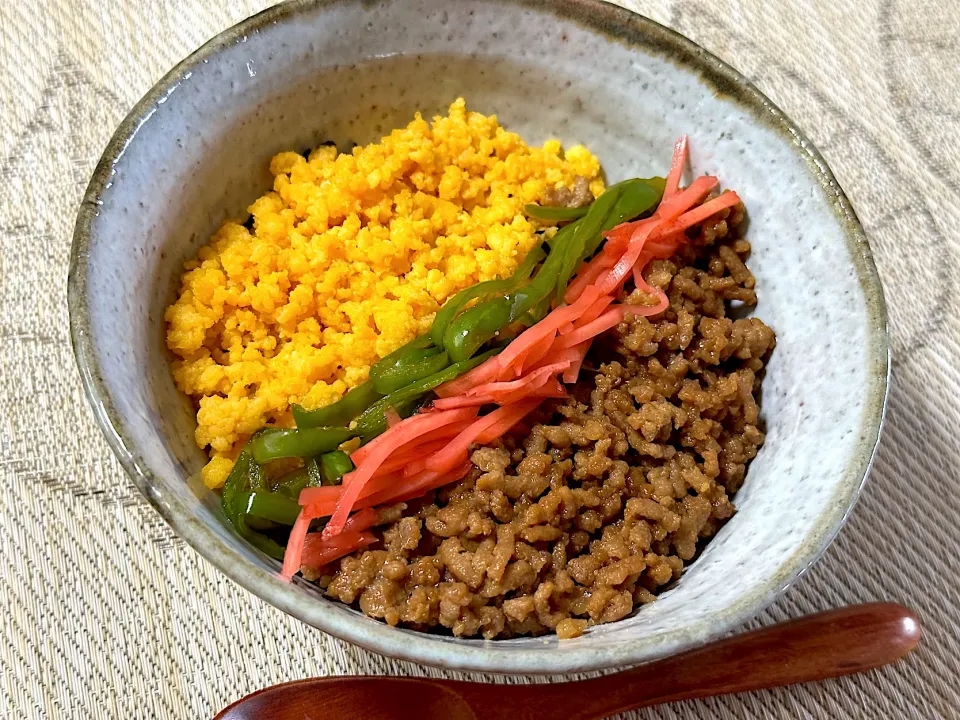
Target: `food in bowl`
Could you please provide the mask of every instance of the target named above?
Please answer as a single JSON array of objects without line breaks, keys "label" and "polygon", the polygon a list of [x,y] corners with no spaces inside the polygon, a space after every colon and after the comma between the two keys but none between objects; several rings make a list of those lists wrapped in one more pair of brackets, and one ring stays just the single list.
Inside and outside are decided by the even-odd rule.
[{"label": "food in bowl", "polygon": [[370,366],[429,328],[434,314],[450,296],[478,282],[510,275],[538,241],[543,225],[524,216],[523,204],[535,202],[556,186],[571,187],[581,177],[595,194],[602,190],[599,161],[582,146],[562,152],[558,141],[531,149],[518,135],[505,131],[495,118],[467,112],[462,98],[453,103],[448,114],[430,124],[420,117],[376,143],[341,153],[331,142],[303,154],[283,152],[272,159],[273,189],[250,205],[250,221],[228,221],[187,265],[178,299],[166,312],[168,346],[177,358],[172,367],[177,386],[198,404],[196,442],[211,453],[202,475],[208,487],[221,488],[245,439],[267,423],[291,424],[291,401],[310,409],[327,405],[367,379]]},{"label": "food in bowl", "polygon": [[575,638],[590,624],[620,620],[674,579],[735,510],[731,501],[763,439],[757,401],[764,364],[775,343],[774,332],[757,318],[733,317],[757,302],[739,197],[706,175],[680,188],[688,145],[679,140],[667,178],[633,179],[604,188],[598,160],[584,148],[533,147],[457,100],[446,117],[415,121],[375,144],[343,154],[330,147],[273,158],[274,190],[251,205],[252,227],[229,221],[187,267],[180,296],[168,311],[168,345],[178,357],[173,373],[181,389],[198,401],[197,441],[213,453],[203,479],[222,492],[223,511],[238,532],[263,551],[283,561],[282,573],[317,581],[329,595],[395,625],[495,638],[551,633]]}]

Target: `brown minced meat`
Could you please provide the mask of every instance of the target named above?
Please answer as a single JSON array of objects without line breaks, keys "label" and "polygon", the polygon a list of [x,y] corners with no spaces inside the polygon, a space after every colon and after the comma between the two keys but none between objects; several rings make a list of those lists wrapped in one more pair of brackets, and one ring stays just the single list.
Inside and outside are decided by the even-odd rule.
[{"label": "brown minced meat", "polygon": [[[744,263],[751,247],[738,233],[744,211],[739,207],[695,231],[680,257],[653,261],[644,274],[649,283],[667,291],[671,307],[653,320],[632,316],[595,342],[571,398],[549,402],[496,446],[476,449],[472,454],[473,470],[465,479],[393,515],[396,519],[381,529],[383,543],[343,559],[334,574],[318,578],[331,596],[387,622],[422,630],[446,629],[456,635],[501,638],[556,632],[561,638],[576,637],[589,625],[623,619],[674,579],[735,511],[731,498],[743,482],[747,466],[765,440],[757,413],[761,371],[776,340],[773,331],[757,318],[727,318],[730,308],[755,305],[754,278]],[[636,290],[623,301],[642,304],[650,301]]]},{"label": "brown minced meat", "polygon": [[577,176],[572,188],[561,187],[557,188],[550,188],[545,192],[544,205],[548,206],[572,208],[580,208],[590,205],[595,199],[589,188],[589,182],[584,176]]}]

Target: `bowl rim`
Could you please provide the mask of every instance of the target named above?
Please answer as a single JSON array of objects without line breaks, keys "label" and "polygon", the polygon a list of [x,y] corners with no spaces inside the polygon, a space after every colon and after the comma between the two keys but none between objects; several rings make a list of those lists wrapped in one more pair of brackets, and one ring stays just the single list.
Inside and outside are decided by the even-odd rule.
[{"label": "bowl rim", "polygon": [[628,45],[660,52],[687,71],[694,72],[753,113],[757,120],[788,136],[798,155],[808,161],[840,219],[870,314],[866,401],[860,444],[829,502],[797,552],[785,560],[776,573],[693,635],[680,633],[652,642],[636,641],[625,649],[544,647],[498,649],[496,642],[470,644],[386,625],[361,615],[325,612],[325,603],[308,597],[274,573],[246,561],[165,489],[128,440],[123,417],[113,406],[93,349],[86,297],[88,249],[102,194],[110,185],[114,166],[154,109],[192,69],[262,28],[337,5],[365,3],[369,0],[293,0],[262,11],[221,32],[172,68],[147,92],[122,121],[99,160],[79,208],[69,262],[68,301],[72,345],[85,394],[107,442],[138,489],[180,537],[229,578],[281,610],[329,634],[387,656],[449,669],[535,675],[594,671],[643,662],[682,652],[724,635],[763,611],[820,557],[838,533],[855,504],[873,464],[884,421],[891,365],[884,294],[866,236],[853,208],[821,154],[789,118],[756,87],[724,61],[677,32],[625,8],[599,0],[479,0],[536,10],[568,20]]}]

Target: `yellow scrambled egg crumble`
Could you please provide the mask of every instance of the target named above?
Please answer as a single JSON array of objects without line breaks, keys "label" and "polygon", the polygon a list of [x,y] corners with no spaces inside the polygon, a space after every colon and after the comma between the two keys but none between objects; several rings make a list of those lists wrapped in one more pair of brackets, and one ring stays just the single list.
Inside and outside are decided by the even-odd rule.
[{"label": "yellow scrambled egg crumble", "polygon": [[202,474],[208,487],[222,487],[241,444],[265,423],[291,424],[290,404],[314,408],[336,401],[349,389],[366,380],[371,364],[429,328],[437,309],[454,293],[477,282],[509,275],[535,243],[537,225],[525,218],[523,204],[540,201],[548,188],[571,187],[579,175],[587,178],[595,195],[603,190],[598,159],[580,145],[563,152],[559,141],[548,141],[542,148],[528,147],[518,135],[504,130],[495,117],[467,111],[463,99],[455,101],[446,116],[429,123],[420,117],[377,142],[339,155],[334,147],[321,146],[305,157],[289,151],[272,158],[273,190],[252,203],[253,232],[234,220],[226,222],[186,267],[178,300],[166,310],[168,348],[177,356],[172,372],[179,388],[198,402],[196,441],[212,455]]}]

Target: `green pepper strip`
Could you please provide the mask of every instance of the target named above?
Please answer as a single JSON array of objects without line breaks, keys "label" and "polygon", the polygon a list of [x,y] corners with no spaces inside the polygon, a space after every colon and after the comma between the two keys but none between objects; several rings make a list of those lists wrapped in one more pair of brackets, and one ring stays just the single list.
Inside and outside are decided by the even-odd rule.
[{"label": "green pepper strip", "polygon": [[340,400],[327,406],[309,412],[296,403],[292,407],[294,419],[298,428],[312,428],[345,426],[359,415],[383,395],[375,390],[373,382],[368,381],[352,389]]},{"label": "green pepper strip", "polygon": [[[369,408],[357,421],[357,430],[364,444],[384,432],[387,428],[387,422],[385,412],[387,408],[392,408],[402,420],[414,414],[421,403],[421,395],[405,398],[392,402],[388,401],[389,396],[383,398]],[[403,395],[404,388],[390,395]]]},{"label": "green pepper strip", "polygon": [[537,263],[545,257],[545,253],[540,245],[530,251],[516,270],[509,278],[486,281],[474,285],[460,292],[448,301],[436,314],[430,333],[434,343],[439,349],[445,349],[445,334],[450,325],[465,307],[474,299],[481,299],[498,294],[509,292],[528,279]]},{"label": "green pepper strip", "polygon": [[509,297],[497,297],[474,307],[461,314],[448,328],[444,337],[444,344],[453,362],[462,362],[473,356],[481,346],[494,337],[496,333],[510,323],[511,305]]},{"label": "green pepper strip", "polygon": [[557,276],[555,285],[557,298],[562,298],[570,279],[578,266],[588,244],[592,242],[595,237],[599,237],[604,224],[620,197],[623,187],[613,187],[604,192],[590,207],[588,214],[580,221],[572,237],[561,250],[563,257]]},{"label": "green pepper strip", "polygon": [[245,511],[240,501],[245,493],[250,480],[251,466],[256,464],[251,455],[250,447],[254,438],[240,453],[225,483],[221,498],[221,506],[224,514],[233,526],[238,534],[267,555],[276,559],[282,559],[284,552],[284,548],[272,539],[253,530],[247,525]]},{"label": "green pepper strip", "polygon": [[296,500],[281,494],[268,492],[250,491],[239,493],[236,498],[236,507],[241,513],[269,520],[287,526],[293,525],[300,511],[300,506]]},{"label": "green pepper strip", "polygon": [[515,290],[507,297],[510,303],[510,313],[509,322],[515,322],[522,318],[547,298],[551,297],[556,285],[556,281],[564,255],[564,249],[583,221],[585,220],[581,219],[560,229],[547,243],[550,248],[550,254],[538,271],[532,282]]},{"label": "green pepper strip", "polygon": [[251,451],[256,461],[262,463],[283,458],[302,457],[317,455],[333,450],[342,443],[356,435],[354,431],[344,428],[315,428],[283,429],[269,428],[251,441]]},{"label": "green pepper strip", "polygon": [[441,352],[438,348],[433,347],[432,342],[429,347],[421,349],[411,349],[405,354],[389,364],[385,364],[381,361],[372,366],[370,370],[370,376],[374,381],[375,388],[377,380],[398,370],[398,369],[410,366],[437,355]]},{"label": "green pepper strip", "polygon": [[440,353],[406,363],[398,364],[374,380],[377,391],[386,395],[402,388],[410,383],[441,371],[451,363],[447,352]]},{"label": "green pepper strip", "polygon": [[277,481],[276,492],[291,498],[295,499],[299,496],[299,492],[310,483],[311,478],[307,466],[296,469],[284,475]]},{"label": "green pepper strip", "polygon": [[357,428],[365,442],[386,430],[386,421],[385,412],[387,408],[393,408],[403,417],[409,416],[422,396],[444,383],[454,379],[477,366],[489,358],[500,352],[501,348],[496,348],[469,360],[453,364],[440,372],[417,381],[383,398],[368,409],[357,421]]},{"label": "green pepper strip", "polygon": [[321,486],[322,479],[318,462],[315,458],[309,457],[305,459],[305,465],[286,474],[279,479],[276,484],[276,492],[281,493],[295,500],[299,497],[299,493],[305,487]]},{"label": "green pepper strip", "polygon": [[239,454],[225,482],[221,496],[221,505],[224,513],[233,523],[235,501],[238,494],[246,489],[249,481],[250,458],[249,441]]},{"label": "green pepper strip", "polygon": [[433,343],[429,334],[423,334],[415,338],[383,358],[373,365],[370,370],[371,377],[375,379],[399,364],[404,364],[416,359],[420,359],[439,352],[432,347]]},{"label": "green pepper strip", "polygon": [[575,220],[587,214],[589,206],[579,207],[574,208],[543,206],[535,204],[528,204],[523,207],[527,215],[538,219],[555,222],[559,222]]},{"label": "green pepper strip", "polygon": [[[582,218],[561,228],[546,242],[551,251],[551,255],[556,247],[566,245],[582,223]],[[556,258],[553,262],[557,262]]]},{"label": "green pepper strip", "polygon": [[624,222],[632,220],[653,209],[658,205],[661,199],[665,185],[665,179],[658,177],[646,179],[633,179],[621,182],[613,187],[621,187],[620,196],[610,213],[604,222],[599,233],[588,239],[585,250],[580,259],[581,262],[595,253],[603,240],[603,233]]},{"label": "green pepper strip", "polygon": [[530,317],[529,321],[524,324],[528,327],[535,324],[544,318],[550,312],[552,304],[552,297],[548,294],[539,301],[528,313]]},{"label": "green pepper strip", "polygon": [[355,419],[385,394],[377,391],[373,378],[410,356],[429,347],[430,343],[430,335],[421,335],[383,358],[371,368],[371,380],[354,388],[338,401],[328,406],[309,411],[296,404],[292,406],[294,419],[298,428],[312,428],[345,426]]},{"label": "green pepper strip", "polygon": [[354,466],[347,454],[340,450],[336,450],[325,454],[320,457],[319,465],[324,485],[334,485],[338,484],[343,476],[354,469]]}]

